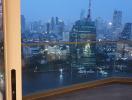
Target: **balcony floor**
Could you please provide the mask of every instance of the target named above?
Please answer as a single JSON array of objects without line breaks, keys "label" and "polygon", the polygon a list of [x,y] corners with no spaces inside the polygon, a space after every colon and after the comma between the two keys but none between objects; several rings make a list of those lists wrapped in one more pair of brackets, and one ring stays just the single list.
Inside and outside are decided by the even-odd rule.
[{"label": "balcony floor", "polygon": [[132,100],[132,85],[115,84],[114,84],[112,85],[103,86],[99,87],[86,90],[82,90],[80,91],[74,92],[67,94],[62,95],[51,98],[43,99],[42,98],[39,100]]}]

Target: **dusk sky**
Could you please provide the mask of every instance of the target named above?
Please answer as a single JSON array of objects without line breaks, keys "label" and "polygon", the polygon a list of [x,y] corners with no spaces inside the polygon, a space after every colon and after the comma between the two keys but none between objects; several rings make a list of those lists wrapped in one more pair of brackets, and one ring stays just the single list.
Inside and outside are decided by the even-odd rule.
[{"label": "dusk sky", "polygon": [[[47,21],[53,16],[57,16],[62,19],[68,22],[73,22],[80,18],[80,13],[82,9],[85,10],[85,11],[87,15],[88,3],[89,3],[88,0],[21,0],[22,4],[21,6],[22,14],[25,15],[27,21],[42,20],[46,22]],[[123,13],[123,22],[132,22],[132,0],[92,0],[92,18],[94,19],[98,17],[101,17],[105,20],[110,21],[112,20],[113,11],[116,10],[121,10]]]}]

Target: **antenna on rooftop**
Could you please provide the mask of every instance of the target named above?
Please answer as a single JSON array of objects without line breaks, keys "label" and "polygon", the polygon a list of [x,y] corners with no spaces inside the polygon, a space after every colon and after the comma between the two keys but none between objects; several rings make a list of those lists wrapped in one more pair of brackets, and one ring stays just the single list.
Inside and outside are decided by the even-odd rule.
[{"label": "antenna on rooftop", "polygon": [[91,2],[93,1],[89,0],[89,6],[87,18],[89,20],[91,20]]}]

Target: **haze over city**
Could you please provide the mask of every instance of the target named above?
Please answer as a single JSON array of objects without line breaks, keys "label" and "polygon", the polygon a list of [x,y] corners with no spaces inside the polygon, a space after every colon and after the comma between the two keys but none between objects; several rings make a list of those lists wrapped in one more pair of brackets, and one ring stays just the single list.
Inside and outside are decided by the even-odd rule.
[{"label": "haze over city", "polygon": [[[73,22],[79,19],[81,11],[83,10],[85,11],[85,15],[87,14],[88,6],[88,0],[38,0],[33,0],[32,2],[29,0],[21,0],[22,3],[21,4],[22,14],[26,17],[27,21],[31,21],[40,20],[46,21],[50,19],[53,16],[57,16],[61,18],[66,22]],[[92,0],[92,15],[93,19],[100,17],[104,19],[104,20],[111,21],[114,10],[121,10],[123,13],[123,22],[131,22],[132,20],[131,10],[129,9],[132,9],[132,5],[131,7],[132,1],[130,0]]]}]

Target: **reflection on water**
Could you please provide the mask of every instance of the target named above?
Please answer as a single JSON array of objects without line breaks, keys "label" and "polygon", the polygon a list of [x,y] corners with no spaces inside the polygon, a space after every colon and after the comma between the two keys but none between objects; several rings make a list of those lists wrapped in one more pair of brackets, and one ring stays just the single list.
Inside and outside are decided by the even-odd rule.
[{"label": "reflection on water", "polygon": [[60,82],[64,81],[63,80],[63,76],[64,72],[63,74],[63,69],[59,69],[60,73],[60,77],[59,75],[60,79]]},{"label": "reflection on water", "polygon": [[73,72],[69,71],[64,71],[62,75],[58,72],[60,71],[45,72],[41,73],[41,72],[36,73],[30,72],[23,72],[23,95],[27,95],[33,93],[44,91],[45,91],[58,88],[66,86],[69,86],[75,84],[86,82],[102,79],[109,77],[115,76],[119,76],[132,77],[132,73],[128,72],[121,72],[123,71],[115,72],[107,70],[104,71],[108,73],[109,74],[103,74],[97,71],[98,72],[93,73],[89,73],[85,74],[87,73],[81,74],[77,72],[79,71],[73,70],[71,71]]},{"label": "reflection on water", "polygon": [[[131,52],[130,48],[132,48],[131,45],[126,44],[124,45],[128,45],[125,48],[121,46],[122,44],[118,43],[99,43],[97,42],[95,46],[96,50],[94,52],[94,56],[92,55],[92,57],[86,56],[92,54],[88,53],[84,52],[85,56],[85,59],[83,58],[82,53],[74,52],[71,53],[70,50],[71,44],[56,44],[52,45],[48,44],[39,46],[34,46],[30,45],[26,46],[23,46],[23,63],[24,61],[23,70],[23,94],[26,95],[30,93],[34,93],[51,89],[53,89],[74,84],[96,80],[114,76],[132,77],[132,70],[131,66],[132,66],[131,60],[132,61]],[[91,63],[93,64],[87,64],[87,60],[90,63],[91,59],[92,61],[93,59],[95,60]],[[85,48],[83,45],[81,49]],[[96,65],[94,66],[89,66],[91,65]],[[127,59],[126,57],[125,55],[127,55]],[[81,45],[83,44],[78,44]]]}]

